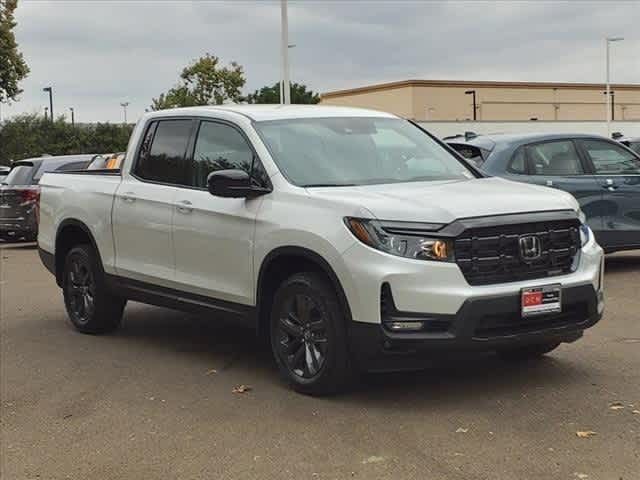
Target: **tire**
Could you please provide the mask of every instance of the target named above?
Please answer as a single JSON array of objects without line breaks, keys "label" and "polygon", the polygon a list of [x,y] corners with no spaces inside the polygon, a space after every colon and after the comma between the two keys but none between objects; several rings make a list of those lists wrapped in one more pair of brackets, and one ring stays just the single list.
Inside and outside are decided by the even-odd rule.
[{"label": "tire", "polygon": [[524,361],[539,358],[556,349],[560,344],[560,342],[554,342],[550,343],[546,343],[522,346],[522,347],[502,349],[497,351],[498,354],[502,359],[510,361]]},{"label": "tire", "polygon": [[282,377],[293,389],[301,393],[312,395],[326,395],[339,392],[345,388],[354,375],[347,348],[346,316],[339,303],[335,290],[324,276],[314,272],[306,272],[292,275],[279,286],[274,298],[270,322],[270,332],[272,351]]},{"label": "tire", "polygon": [[69,251],[65,260],[63,275],[63,293],[65,306],[70,320],[73,325],[78,331],[88,334],[98,334],[112,332],[120,326],[126,300],[111,294],[106,286],[103,272],[99,265],[96,253],[90,245],[78,245]]}]

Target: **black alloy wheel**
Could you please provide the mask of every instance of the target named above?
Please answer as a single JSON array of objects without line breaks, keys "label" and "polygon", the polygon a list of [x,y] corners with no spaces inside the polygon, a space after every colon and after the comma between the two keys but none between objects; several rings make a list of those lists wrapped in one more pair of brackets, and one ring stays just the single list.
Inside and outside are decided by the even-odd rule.
[{"label": "black alloy wheel", "polygon": [[296,294],[287,299],[283,304],[278,320],[276,331],[279,353],[281,358],[293,374],[304,379],[310,379],[320,374],[325,364],[329,346],[326,330],[326,315],[314,299],[304,294]]},{"label": "black alloy wheel", "polygon": [[95,292],[96,288],[95,281],[90,267],[85,256],[76,255],[70,258],[65,284],[68,300],[69,314],[73,316],[74,322],[82,325],[86,325],[93,315],[95,311]]},{"label": "black alloy wheel", "polygon": [[271,310],[270,327],[272,350],[282,377],[298,392],[313,395],[326,395],[342,390],[353,377],[353,369],[348,352],[346,328],[348,320],[344,309],[338,300],[336,290],[326,277],[316,272],[302,272],[294,274],[282,283],[275,294]]},{"label": "black alloy wheel", "polygon": [[71,248],[65,259],[64,269],[62,273],[64,301],[69,318],[76,329],[82,333],[95,334],[110,332],[114,330],[120,325],[126,300],[110,291],[106,284],[104,275],[96,251],[89,245],[79,245]]}]

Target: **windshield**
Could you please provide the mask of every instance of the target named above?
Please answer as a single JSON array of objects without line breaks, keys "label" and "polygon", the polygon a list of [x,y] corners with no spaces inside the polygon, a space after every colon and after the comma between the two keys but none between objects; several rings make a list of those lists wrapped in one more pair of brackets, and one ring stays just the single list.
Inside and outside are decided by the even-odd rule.
[{"label": "windshield", "polygon": [[298,119],[257,122],[256,127],[283,175],[290,181],[299,186],[327,186],[358,185],[476,178],[474,174],[449,152],[428,135],[407,121],[393,118],[370,118],[366,117],[350,118],[335,117],[331,118]]},{"label": "windshield", "polygon": [[29,185],[31,184],[33,165],[22,164],[16,166],[12,169],[7,177],[2,180],[2,184],[13,185]]}]

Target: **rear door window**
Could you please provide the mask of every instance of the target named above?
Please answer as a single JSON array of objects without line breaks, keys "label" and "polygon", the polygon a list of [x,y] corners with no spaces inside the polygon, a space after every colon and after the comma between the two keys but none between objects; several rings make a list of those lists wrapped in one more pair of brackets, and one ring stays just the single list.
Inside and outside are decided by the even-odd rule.
[{"label": "rear door window", "polygon": [[21,164],[15,166],[10,172],[8,176],[2,182],[8,185],[30,185],[32,181],[33,174],[35,167],[31,164]]},{"label": "rear door window", "polygon": [[526,173],[527,170],[526,165],[526,153],[524,147],[519,147],[515,152],[512,158],[508,168],[509,172],[522,175]]},{"label": "rear door window", "polygon": [[580,140],[581,144],[593,164],[596,175],[617,175],[640,174],[640,160],[630,152],[624,148],[616,144],[600,140]]},{"label": "rear door window", "polygon": [[562,176],[579,175],[584,174],[584,170],[574,143],[570,140],[562,140],[530,145],[528,147],[528,154],[534,175],[553,176]]},{"label": "rear door window", "polygon": [[143,142],[135,168],[134,174],[144,180],[177,185],[185,183],[185,157],[192,130],[193,121],[189,119],[182,119],[178,120],[163,120],[158,122],[149,129]]}]

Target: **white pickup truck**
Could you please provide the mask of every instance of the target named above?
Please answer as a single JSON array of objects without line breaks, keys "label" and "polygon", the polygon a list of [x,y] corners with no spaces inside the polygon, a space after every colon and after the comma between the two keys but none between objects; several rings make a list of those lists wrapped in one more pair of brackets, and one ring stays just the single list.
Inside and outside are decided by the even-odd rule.
[{"label": "white pickup truck", "polygon": [[485,177],[441,142],[411,122],[381,112],[324,106],[211,106],[147,113],[135,127],[121,171],[92,171],[43,175],[41,182],[39,249],[42,261],[55,276],[72,323],[82,333],[104,333],[119,327],[127,299],[210,315],[213,322],[223,317],[235,318],[270,338],[273,355],[283,377],[298,391],[313,394],[331,393],[346,386],[354,372],[412,367],[425,354],[450,350],[490,349],[511,360],[545,354],[564,342],[573,342],[601,318],[603,310],[603,255],[572,196],[560,191]]}]

